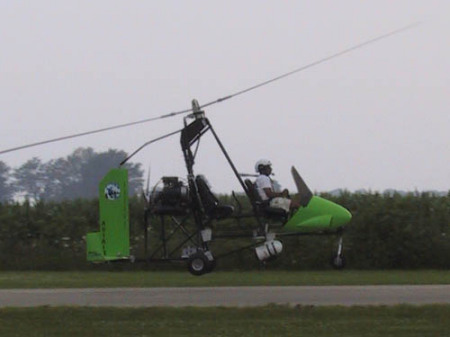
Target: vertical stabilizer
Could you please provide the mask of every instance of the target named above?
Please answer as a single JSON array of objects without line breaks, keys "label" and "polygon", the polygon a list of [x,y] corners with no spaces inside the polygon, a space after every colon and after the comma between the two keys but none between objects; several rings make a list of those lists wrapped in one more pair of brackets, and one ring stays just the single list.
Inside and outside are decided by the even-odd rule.
[{"label": "vertical stabilizer", "polygon": [[87,233],[87,257],[88,261],[97,262],[124,259],[129,258],[129,228],[128,195],[128,174],[126,169],[111,169],[108,173],[101,181],[99,185],[99,194],[100,220],[99,218],[100,232]]},{"label": "vertical stabilizer", "polygon": [[304,181],[294,166],[292,166],[291,171],[293,178],[297,188],[300,199],[300,204],[304,207],[306,207],[310,201],[313,196],[313,194]]}]

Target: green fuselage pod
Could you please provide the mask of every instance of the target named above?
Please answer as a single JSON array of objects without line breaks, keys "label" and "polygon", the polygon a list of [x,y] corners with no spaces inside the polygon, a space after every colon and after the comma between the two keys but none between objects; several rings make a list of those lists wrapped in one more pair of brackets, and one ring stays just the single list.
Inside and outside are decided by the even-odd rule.
[{"label": "green fuselage pod", "polygon": [[317,196],[313,196],[307,205],[307,206],[299,208],[296,212],[288,221],[284,227],[285,231],[308,232],[318,230],[336,229],[340,227],[344,226],[350,222],[352,215],[347,209],[335,203]]},{"label": "green fuselage pod", "polygon": [[126,169],[111,169],[108,173],[101,181],[99,185],[99,194],[100,220],[99,218],[100,232],[87,233],[87,257],[88,261],[97,262],[124,259],[129,258],[129,221],[128,198],[128,173]]}]

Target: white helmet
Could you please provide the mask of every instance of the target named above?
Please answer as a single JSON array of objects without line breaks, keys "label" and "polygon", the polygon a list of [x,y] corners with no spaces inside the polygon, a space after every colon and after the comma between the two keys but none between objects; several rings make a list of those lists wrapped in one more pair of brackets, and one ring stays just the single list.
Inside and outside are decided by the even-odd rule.
[{"label": "white helmet", "polygon": [[255,165],[255,169],[256,173],[259,173],[259,167],[262,166],[270,166],[273,164],[269,161],[271,160],[263,159],[261,159],[257,161]]}]

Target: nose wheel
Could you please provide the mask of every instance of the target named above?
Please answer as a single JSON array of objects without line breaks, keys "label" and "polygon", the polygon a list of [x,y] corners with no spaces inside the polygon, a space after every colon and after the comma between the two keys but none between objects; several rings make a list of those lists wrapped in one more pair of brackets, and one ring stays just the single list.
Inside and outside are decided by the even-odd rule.
[{"label": "nose wheel", "polygon": [[335,269],[340,270],[344,268],[346,264],[346,262],[345,258],[343,254],[343,238],[344,237],[340,236],[338,244],[338,249],[336,254],[332,256],[331,260],[330,261],[331,266]]}]

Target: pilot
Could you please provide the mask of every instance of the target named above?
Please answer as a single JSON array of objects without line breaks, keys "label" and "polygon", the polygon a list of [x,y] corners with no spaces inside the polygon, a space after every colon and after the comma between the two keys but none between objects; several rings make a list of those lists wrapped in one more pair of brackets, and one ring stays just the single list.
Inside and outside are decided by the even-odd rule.
[{"label": "pilot", "polygon": [[256,190],[262,201],[269,201],[270,208],[271,207],[284,209],[287,212],[289,212],[300,207],[300,205],[298,201],[289,197],[289,192],[286,188],[280,192],[277,192],[274,187],[274,183],[270,177],[272,170],[272,165],[270,161],[266,159],[261,159],[256,162],[255,167],[255,171],[260,174],[255,181],[255,186]]}]

